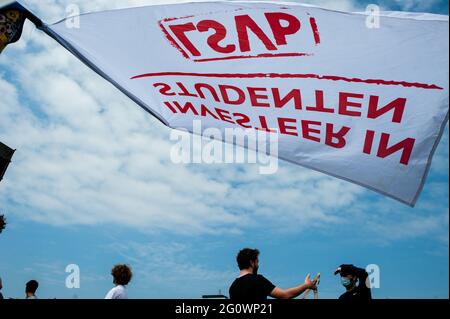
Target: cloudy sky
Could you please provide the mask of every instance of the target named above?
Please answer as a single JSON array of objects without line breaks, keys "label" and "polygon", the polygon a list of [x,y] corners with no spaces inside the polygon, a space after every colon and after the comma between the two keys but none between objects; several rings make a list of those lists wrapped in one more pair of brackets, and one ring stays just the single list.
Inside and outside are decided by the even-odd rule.
[{"label": "cloudy sky", "polygon": [[[135,275],[128,294],[134,298],[197,298],[204,294],[228,293],[228,287],[236,275],[235,254],[244,245],[261,249],[261,272],[279,286],[286,287],[301,283],[308,272],[322,272],[320,295],[324,298],[337,298],[343,289],[332,273],[340,263],[353,263],[360,266],[376,264],[380,267],[381,287],[373,292],[375,298],[449,298],[449,268],[448,127],[437,150],[425,188],[415,208],[411,208],[358,186],[283,162],[277,175],[259,175],[257,166],[249,164],[177,165],[170,162],[170,131],[80,62],[50,38],[27,23],[21,41],[8,47],[0,57],[0,141],[18,150],[4,180],[0,185],[0,211],[7,216],[9,224],[0,237],[0,275],[3,279],[5,297],[22,298],[25,281],[36,278],[41,284],[38,293],[41,298],[102,298],[111,287],[110,269],[116,262],[132,264]],[[85,12],[161,3],[169,1],[141,0],[26,0],[22,2],[46,22],[55,22],[66,16],[67,5],[76,4]],[[378,3],[385,10],[421,11],[448,15],[448,1],[384,0]],[[361,11],[372,1],[341,0],[305,1],[336,10]],[[65,288],[66,266],[75,263],[81,268],[81,289]]]}]

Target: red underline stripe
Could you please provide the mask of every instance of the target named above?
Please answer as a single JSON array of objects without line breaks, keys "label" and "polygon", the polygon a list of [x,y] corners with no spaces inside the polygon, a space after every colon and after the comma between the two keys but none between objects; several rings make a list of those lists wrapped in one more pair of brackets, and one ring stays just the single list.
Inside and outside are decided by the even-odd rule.
[{"label": "red underline stripe", "polygon": [[232,56],[216,58],[195,59],[192,61],[197,62],[205,62],[218,61],[227,60],[242,59],[263,58],[284,57],[290,57],[307,56],[311,56],[314,54],[306,53],[282,53],[274,54],[266,53],[268,54],[250,55]]},{"label": "red underline stripe", "polygon": [[157,73],[150,73],[134,76],[130,79],[137,79],[149,77],[172,76],[186,76],[212,78],[281,78],[304,79],[313,79],[350,82],[355,83],[361,83],[381,85],[396,85],[411,88],[432,89],[443,90],[443,88],[433,84],[428,84],[415,82],[395,81],[376,79],[368,79],[350,78],[337,76],[310,74],[300,74],[278,73],[201,73],[174,72],[161,72]]}]

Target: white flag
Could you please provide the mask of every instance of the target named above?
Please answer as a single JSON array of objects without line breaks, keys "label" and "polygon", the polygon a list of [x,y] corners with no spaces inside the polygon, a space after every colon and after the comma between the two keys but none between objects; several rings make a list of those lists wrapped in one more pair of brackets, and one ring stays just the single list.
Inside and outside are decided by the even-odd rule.
[{"label": "white flag", "polygon": [[193,131],[193,120],[201,120],[203,128],[220,128],[239,127],[270,131],[278,135],[280,158],[369,188],[413,206],[421,191],[435,151],[448,118],[449,36],[448,16],[426,14],[388,13],[380,16],[332,11],[307,5],[245,2],[206,2],[142,7],[80,15],[76,25],[64,20],[42,28],[88,65],[166,125]]}]

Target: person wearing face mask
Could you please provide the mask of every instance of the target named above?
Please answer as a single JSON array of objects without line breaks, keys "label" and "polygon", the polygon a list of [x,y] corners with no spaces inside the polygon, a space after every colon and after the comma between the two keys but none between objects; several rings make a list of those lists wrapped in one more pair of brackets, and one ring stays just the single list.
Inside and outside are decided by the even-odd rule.
[{"label": "person wearing face mask", "polygon": [[313,290],[317,290],[317,280],[311,280],[309,274],[303,283],[293,288],[284,289],[277,287],[263,276],[258,274],[259,264],[259,251],[256,249],[244,248],[237,254],[237,261],[240,272],[239,277],[234,280],[229,290],[230,298],[232,301],[243,302],[264,302],[268,296],[279,299],[291,299],[300,295],[305,291],[309,289]]},{"label": "person wearing face mask", "polygon": [[346,288],[346,292],[342,294],[339,298],[341,300],[371,300],[372,298],[370,286],[370,283],[368,279],[368,274],[366,270],[361,268],[356,267],[350,264],[344,264],[335,270],[335,275],[340,274],[341,278],[341,284]]}]

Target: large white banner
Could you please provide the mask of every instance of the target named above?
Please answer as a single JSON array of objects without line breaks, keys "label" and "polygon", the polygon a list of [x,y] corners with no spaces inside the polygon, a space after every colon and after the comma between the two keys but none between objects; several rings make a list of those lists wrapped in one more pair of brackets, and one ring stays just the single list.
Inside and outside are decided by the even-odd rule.
[{"label": "large white banner", "polygon": [[278,134],[280,158],[369,188],[413,206],[421,191],[435,150],[448,118],[448,80],[449,74],[448,17],[439,15],[400,13],[387,13],[379,17],[356,13],[340,12],[296,4],[241,2],[206,2],[143,7],[86,14],[48,26],[44,30],[96,71],[169,127],[193,130],[193,120],[201,120],[203,128],[221,128],[239,127],[270,131]]}]

